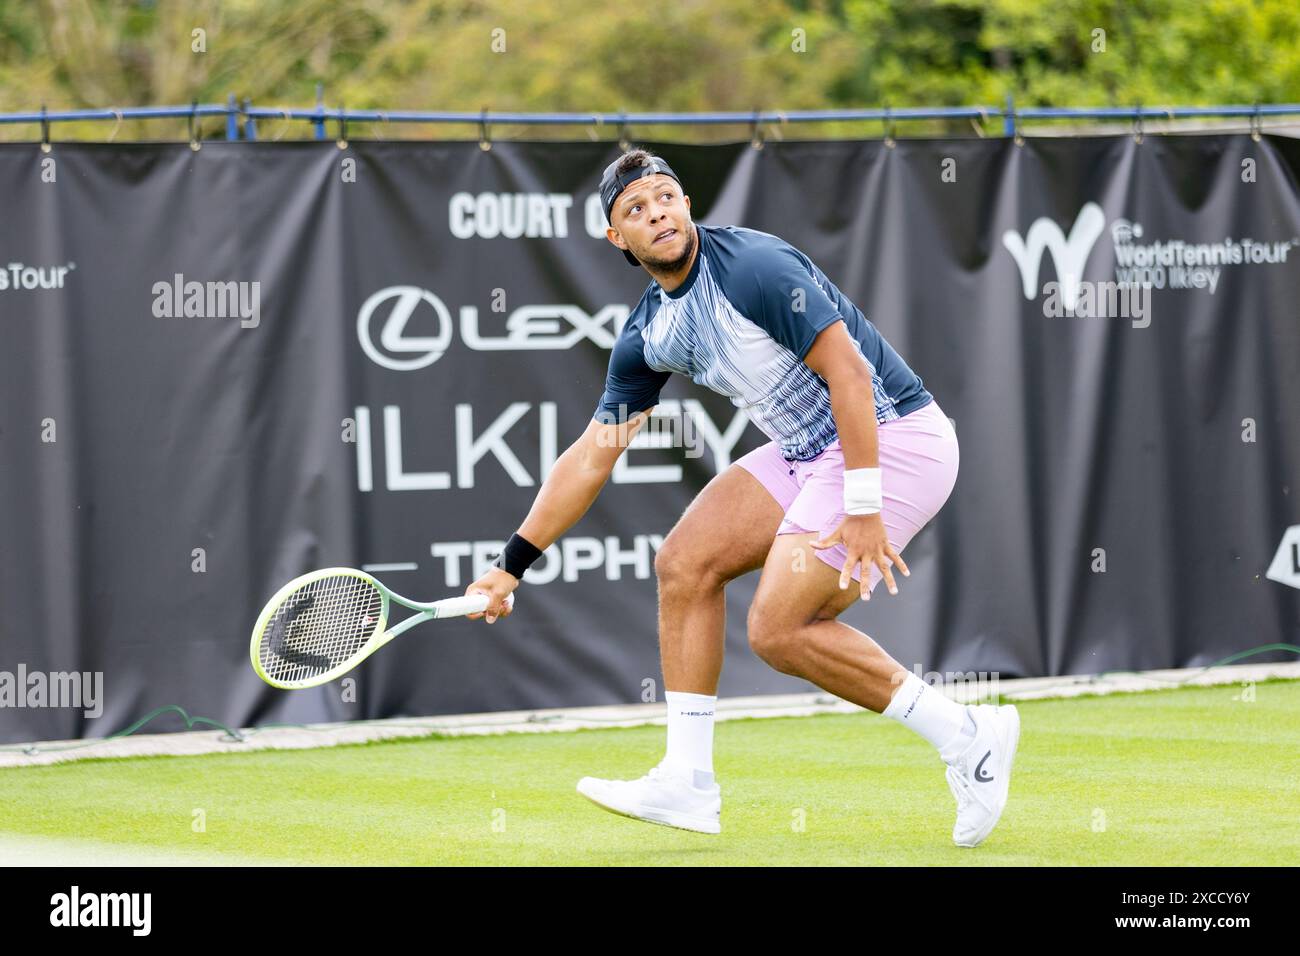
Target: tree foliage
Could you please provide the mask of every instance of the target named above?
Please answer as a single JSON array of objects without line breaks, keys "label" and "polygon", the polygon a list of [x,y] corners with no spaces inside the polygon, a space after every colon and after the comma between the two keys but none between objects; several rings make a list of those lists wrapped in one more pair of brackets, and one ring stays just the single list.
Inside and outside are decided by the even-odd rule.
[{"label": "tree foliage", "polygon": [[[585,0],[492,3],[479,0],[187,0],[35,0],[0,0],[0,111],[224,102],[230,91],[261,106],[308,106],[322,83],[328,105],[381,109],[608,112],[733,110],[936,105],[1003,105],[1009,94],[1020,105],[1181,105],[1300,101],[1300,5],[1291,0],[933,0],[685,0],[673,4],[596,6]],[[468,128],[428,127],[363,131],[387,137],[467,135]],[[160,123],[126,123],[117,138],[171,138],[176,130]],[[795,134],[877,135],[881,130],[841,124]],[[59,126],[56,136],[105,137],[103,125],[81,124],[74,130]],[[308,124],[271,124],[273,135],[309,136]],[[7,127],[4,137],[32,139],[32,127]],[[569,130],[528,130],[527,135],[576,135]],[[712,128],[707,135],[734,135],[743,131]],[[677,128],[675,138],[706,135]],[[221,124],[207,120],[209,136]]]}]

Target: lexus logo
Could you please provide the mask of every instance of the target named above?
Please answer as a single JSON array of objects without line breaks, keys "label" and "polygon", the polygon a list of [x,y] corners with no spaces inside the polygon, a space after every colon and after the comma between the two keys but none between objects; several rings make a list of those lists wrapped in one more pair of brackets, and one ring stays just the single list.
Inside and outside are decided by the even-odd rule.
[{"label": "lexus logo", "polygon": [[[360,343],[367,356],[381,366],[395,370],[412,370],[426,367],[441,357],[450,345],[453,328],[450,313],[442,301],[430,291],[414,286],[392,286],[374,293],[363,304],[358,314],[357,331]],[[438,333],[434,336],[407,336],[406,328],[416,310],[425,306],[431,307],[438,323]],[[376,340],[374,324],[380,325]],[[412,356],[408,358],[393,357],[404,354]],[[393,299],[391,307],[384,308]]]}]

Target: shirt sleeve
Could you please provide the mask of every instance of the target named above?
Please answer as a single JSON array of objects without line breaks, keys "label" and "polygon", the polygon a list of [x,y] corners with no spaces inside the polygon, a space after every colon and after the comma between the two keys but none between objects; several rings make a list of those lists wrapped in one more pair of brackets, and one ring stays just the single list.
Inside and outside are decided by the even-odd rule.
[{"label": "shirt sleeve", "polygon": [[823,287],[812,263],[803,253],[788,244],[753,250],[746,256],[747,288],[740,293],[744,303],[738,303],[748,318],[802,360],[810,349],[817,335],[843,316],[837,304]]},{"label": "shirt sleeve", "polygon": [[628,335],[621,335],[614,345],[608,369],[605,389],[592,417],[603,424],[621,424],[633,415],[658,404],[660,391],[672,372],[652,370],[644,361],[643,344],[639,330],[633,328]]}]

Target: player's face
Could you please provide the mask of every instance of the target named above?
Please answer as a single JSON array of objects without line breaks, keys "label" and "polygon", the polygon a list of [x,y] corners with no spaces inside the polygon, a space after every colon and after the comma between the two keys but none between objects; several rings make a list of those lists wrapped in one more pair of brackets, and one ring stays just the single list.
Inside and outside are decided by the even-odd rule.
[{"label": "player's face", "polygon": [[673,271],[690,259],[696,239],[694,225],[690,217],[690,199],[683,194],[676,180],[662,174],[656,174],[634,182],[615,202],[613,215],[615,231],[621,236],[634,256],[644,264],[663,271]]}]

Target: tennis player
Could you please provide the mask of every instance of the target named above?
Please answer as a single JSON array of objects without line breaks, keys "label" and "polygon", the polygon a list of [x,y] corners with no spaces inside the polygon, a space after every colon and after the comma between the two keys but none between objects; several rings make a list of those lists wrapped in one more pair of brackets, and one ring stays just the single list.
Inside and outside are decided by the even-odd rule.
[{"label": "tennis player", "polygon": [[953,842],[973,848],[991,832],[1003,811],[1020,730],[1015,706],[959,705],[906,669],[867,635],[836,619],[854,600],[868,600],[878,580],[898,594],[893,568],[910,575],[900,552],[948,499],[958,472],[958,441],[948,418],[918,377],[865,317],[802,252],[774,235],[737,226],[714,227],[694,223],[681,180],[663,159],[636,148],[609,165],[599,185],[611,243],[653,278],[614,344],[604,391],[588,429],[560,456],[520,527],[489,571],[466,590],[490,595],[487,622],[512,613],[501,605],[529,567],[590,508],[621,454],[655,406],[672,371],[730,397],[770,439],[711,480],[681,516],[657,554],[660,647],[667,709],[667,750],[661,763],[639,780],[581,779],[577,791],[607,809],[630,817],[706,833],[720,833],[721,795],[713,770],[713,724],[724,646],[724,586],[749,571],[763,569],[747,622],[750,647],[768,664],[909,727],[937,749],[958,807]]}]

